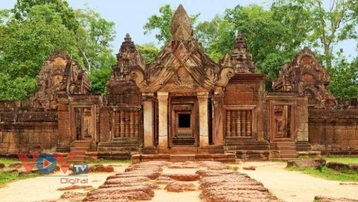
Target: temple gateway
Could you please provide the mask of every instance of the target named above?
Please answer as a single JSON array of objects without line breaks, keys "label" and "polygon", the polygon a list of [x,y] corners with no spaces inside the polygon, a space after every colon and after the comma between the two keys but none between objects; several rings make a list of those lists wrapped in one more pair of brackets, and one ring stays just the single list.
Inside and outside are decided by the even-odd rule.
[{"label": "temple gateway", "polygon": [[[64,51],[56,51],[44,64],[38,78],[39,91],[28,101],[4,101],[0,103],[0,155],[11,155],[20,152],[51,152],[76,153],[76,161],[92,158],[131,159],[135,162],[157,159],[174,161],[197,160],[217,160],[231,163],[237,159],[258,159],[262,160],[295,158],[299,156],[318,156],[323,153],[339,151],[351,154],[358,151],[357,115],[358,111],[356,99],[352,99],[351,106],[335,110],[336,99],[325,89],[329,82],[329,74],[310,50],[305,48],[280,69],[280,77],[273,82],[273,91],[265,91],[266,75],[257,73],[255,65],[242,35],[238,35],[231,54],[227,53],[219,63],[215,63],[203,52],[193,34],[189,16],[180,4],[174,15],[170,28],[172,37],[156,58],[150,63],[146,65],[128,33],[117,55],[117,62],[113,67],[111,76],[106,85],[106,95],[89,94],[91,85],[86,72]],[[336,112],[345,109],[345,113]]]}]

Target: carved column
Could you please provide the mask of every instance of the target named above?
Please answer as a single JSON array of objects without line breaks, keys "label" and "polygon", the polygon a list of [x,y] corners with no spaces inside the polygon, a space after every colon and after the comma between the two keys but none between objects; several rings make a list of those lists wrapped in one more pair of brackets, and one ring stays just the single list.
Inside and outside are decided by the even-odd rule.
[{"label": "carved column", "polygon": [[208,140],[209,140],[208,136],[209,132],[208,123],[208,93],[206,92],[198,92],[197,95],[199,106],[199,131],[200,143],[200,147],[203,147],[208,146]]},{"label": "carved column", "polygon": [[154,136],[154,132],[153,127],[154,129],[153,104],[153,93],[144,93],[142,94],[143,104],[143,116],[144,124],[143,122],[144,130],[144,147],[151,147],[153,146]]},{"label": "carved column", "polygon": [[158,103],[158,113],[159,117],[158,119],[159,123],[158,124],[158,131],[159,141],[158,143],[159,147],[163,148],[167,148],[168,146],[168,125],[167,121],[168,115],[168,93],[166,92],[159,92],[157,93]]},{"label": "carved column", "polygon": [[223,143],[223,113],[222,106],[224,94],[221,92],[215,92],[213,100],[213,105],[214,110],[213,111],[214,115],[213,126],[213,136],[214,144],[217,145],[222,145]]}]

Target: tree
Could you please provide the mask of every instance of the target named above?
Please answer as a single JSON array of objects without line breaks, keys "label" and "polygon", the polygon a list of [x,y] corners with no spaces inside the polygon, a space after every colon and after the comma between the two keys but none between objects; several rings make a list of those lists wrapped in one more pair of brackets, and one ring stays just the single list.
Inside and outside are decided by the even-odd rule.
[{"label": "tree", "polygon": [[234,30],[236,30],[244,36],[248,46],[248,50],[251,52],[259,72],[268,74],[268,78],[267,87],[270,88],[271,80],[278,77],[278,71],[281,66],[292,58],[298,51],[304,39],[305,33],[306,30],[301,27],[302,21],[294,14],[286,13],[285,9],[272,8],[269,10],[264,9],[262,6],[252,5],[245,7],[239,5],[232,9],[227,9],[225,13],[225,19],[234,25]]},{"label": "tree", "polygon": [[107,21],[101,17],[98,13],[91,9],[87,8],[83,10],[75,10],[76,18],[79,23],[79,27],[76,31],[75,38],[76,36],[76,45],[79,50],[85,64],[85,66],[90,73],[92,69],[99,69],[108,64],[107,60],[111,61],[115,61],[115,57],[111,55],[113,51],[110,44],[114,39],[115,34],[114,27],[114,23]]},{"label": "tree", "polygon": [[17,0],[17,1],[13,9],[12,8],[12,13],[13,13],[16,20],[22,21],[27,19],[31,9],[35,6],[42,5],[47,5],[51,4],[54,8],[56,15],[60,17],[63,23],[69,30],[76,31],[78,27],[79,26],[77,21],[76,20],[74,10],[71,8],[66,0]]},{"label": "tree", "polygon": [[2,65],[0,70],[3,80],[0,84],[2,90],[0,94],[0,99],[24,99],[32,94],[36,90],[35,79],[39,72],[42,64],[47,58],[51,52],[60,49],[65,50],[78,60],[81,61],[76,52],[73,32],[69,31],[62,23],[62,19],[55,14],[55,8],[50,5],[39,5],[33,7],[30,11],[26,20],[20,22],[11,17],[1,28],[0,47],[0,64]]},{"label": "tree", "polygon": [[[67,52],[83,67],[88,70],[97,70],[88,72],[93,81],[93,93],[99,93],[104,92],[104,85],[110,74],[110,68],[115,62],[110,43],[114,38],[114,24],[105,20],[91,9],[74,11],[73,19],[66,19],[71,22],[76,20],[77,28],[74,30],[69,28],[67,24],[63,21],[63,17],[60,13],[58,5],[54,3],[42,3],[50,1],[24,1],[18,1],[18,4],[38,2],[39,6],[31,4],[31,8],[23,7],[24,11],[13,9],[18,13],[14,13],[4,10],[0,11],[0,74],[2,81],[0,84],[0,100],[11,99],[25,99],[31,96],[36,90],[36,78],[43,63],[52,52],[61,49]],[[53,1],[57,3],[63,1]],[[72,10],[70,7],[65,9]],[[19,12],[20,17],[16,16]]]},{"label": "tree", "polygon": [[289,14],[293,12],[298,14],[303,12],[311,15],[306,19],[305,24],[309,31],[308,34],[307,39],[311,46],[318,48],[317,51],[324,50],[321,55],[326,67],[330,72],[334,65],[333,62],[335,60],[334,51],[335,48],[339,42],[349,39],[356,38],[356,32],[357,22],[354,10],[356,5],[353,0],[339,0],[329,1],[326,6],[322,0],[277,0],[272,4],[281,7],[286,7]]},{"label": "tree", "polygon": [[145,43],[145,44],[138,45],[137,43],[136,48],[140,53],[143,57],[145,61],[147,64],[153,61],[159,54],[160,50],[152,43]]},{"label": "tree", "polygon": [[[165,4],[167,5],[162,6],[159,10],[160,15],[153,15],[148,18],[148,22],[144,25],[143,30],[144,28],[144,34],[150,34],[153,30],[157,30],[158,32],[155,36],[155,37],[158,41],[158,45],[159,44],[162,46],[167,43],[170,39],[171,38],[170,27],[171,21],[173,17],[175,11],[171,8],[169,4]],[[196,24],[195,23],[200,14],[195,14],[197,15],[192,15],[190,16],[191,22],[192,24]]]},{"label": "tree", "polygon": [[232,48],[235,41],[235,33],[234,24],[230,22],[217,14],[211,21],[207,21],[201,22],[196,26],[195,31],[197,37],[204,49],[213,60],[217,62],[222,59],[225,53],[232,51]]}]

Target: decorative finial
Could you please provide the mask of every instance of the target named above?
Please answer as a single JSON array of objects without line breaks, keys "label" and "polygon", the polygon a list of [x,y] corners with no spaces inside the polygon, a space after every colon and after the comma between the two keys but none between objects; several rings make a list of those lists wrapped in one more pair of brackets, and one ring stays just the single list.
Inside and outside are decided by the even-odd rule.
[{"label": "decorative finial", "polygon": [[127,42],[131,42],[131,38],[129,33],[127,33],[124,39],[126,43]]},{"label": "decorative finial", "polygon": [[180,4],[175,12],[172,20],[170,29],[172,36],[174,40],[190,40],[192,37],[193,30],[192,29],[190,19],[187,13],[182,5]]},{"label": "decorative finial", "polygon": [[245,51],[247,50],[247,45],[242,34],[238,34],[234,47],[234,49]]}]

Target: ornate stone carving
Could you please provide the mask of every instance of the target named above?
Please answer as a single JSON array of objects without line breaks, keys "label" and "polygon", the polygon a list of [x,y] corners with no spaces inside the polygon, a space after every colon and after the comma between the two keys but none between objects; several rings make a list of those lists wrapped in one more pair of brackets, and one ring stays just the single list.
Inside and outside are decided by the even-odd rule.
[{"label": "ornate stone carving", "polygon": [[255,73],[256,69],[256,68],[253,61],[252,62],[252,57],[251,53],[249,53],[247,49],[247,45],[242,35],[240,33],[237,37],[236,42],[234,45],[233,50],[234,48],[232,55],[226,54],[220,63],[222,67],[232,67],[235,71],[236,74],[245,73]]},{"label": "ornate stone carving", "polygon": [[140,105],[141,101],[141,93],[137,87],[144,79],[144,71],[145,65],[144,61],[142,57],[136,49],[134,44],[131,39],[128,33],[125,38],[117,55],[117,64],[113,66],[112,73],[110,79],[107,83],[107,104],[111,106],[120,105]]},{"label": "ornate stone carving", "polygon": [[327,91],[326,87],[329,83],[330,78],[326,70],[318,60],[309,48],[305,47],[300,53],[295,56],[291,62],[287,63],[281,68],[279,78],[273,82],[273,89],[277,91],[297,91],[300,95],[304,95],[308,96],[309,100],[309,106],[316,108],[329,108],[334,105],[335,98]]},{"label": "ornate stone carving", "polygon": [[201,49],[197,41],[193,37],[193,31],[190,23],[190,19],[183,7],[180,5],[174,15],[172,20],[170,29],[172,35],[171,39],[156,59],[146,67],[144,81],[139,86],[142,92],[155,92],[160,91],[183,92],[190,92],[209,91],[213,89],[220,70],[219,66],[212,61]]},{"label": "ornate stone carving", "polygon": [[30,99],[34,107],[49,109],[55,109],[57,106],[57,93],[63,93],[67,95],[76,94],[88,94],[91,86],[87,73],[79,66],[77,62],[72,59],[66,52],[60,50],[53,53],[49,58],[43,65],[37,78],[37,84],[39,89],[37,93]]}]

